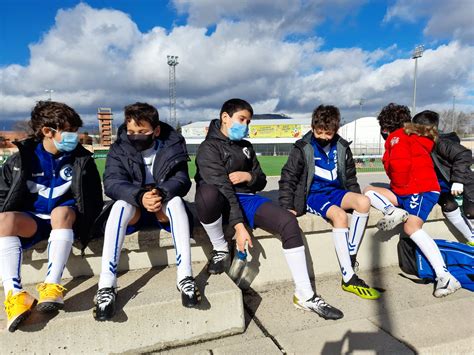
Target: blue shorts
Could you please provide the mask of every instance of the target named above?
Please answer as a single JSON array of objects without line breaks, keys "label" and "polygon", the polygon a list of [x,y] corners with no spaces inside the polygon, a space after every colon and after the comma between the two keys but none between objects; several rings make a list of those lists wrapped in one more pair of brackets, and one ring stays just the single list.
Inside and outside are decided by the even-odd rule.
[{"label": "blue shorts", "polygon": [[334,205],[340,208],[344,196],[350,191],[339,189],[334,189],[329,191],[320,193],[310,193],[307,199],[307,212],[318,215],[324,218],[327,218],[326,214],[329,208]]},{"label": "blue shorts", "polygon": [[440,193],[436,192],[425,192],[423,193],[415,194],[399,196],[395,194],[397,198],[398,205],[410,214],[418,217],[425,221],[436,203],[437,203],[440,195]]},{"label": "blue shorts", "polygon": [[265,197],[255,194],[236,193],[236,196],[239,202],[241,208],[244,214],[244,216],[251,228],[253,229],[255,228],[254,221],[255,214],[259,207],[263,204],[267,202],[271,202],[271,200]]},{"label": "blue shorts", "polygon": [[44,219],[37,216],[32,212],[23,212],[34,220],[37,226],[37,230],[33,236],[29,238],[21,237],[19,238],[23,249],[29,249],[40,241],[49,239],[50,234],[52,229],[51,224],[51,219]]},{"label": "blue shorts", "polygon": [[139,211],[141,212],[139,220],[133,225],[127,226],[126,235],[134,233],[142,229],[149,228],[157,228],[165,230],[171,233],[170,223],[160,223],[155,214],[156,213],[150,212],[143,208]]}]

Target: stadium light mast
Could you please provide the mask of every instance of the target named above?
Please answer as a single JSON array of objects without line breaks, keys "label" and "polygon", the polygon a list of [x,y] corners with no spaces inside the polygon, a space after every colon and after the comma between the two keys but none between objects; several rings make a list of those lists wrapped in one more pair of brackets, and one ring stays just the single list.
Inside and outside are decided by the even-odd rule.
[{"label": "stadium light mast", "polygon": [[52,101],[52,93],[55,91],[51,89],[45,89],[44,91],[47,93],[49,93],[49,96],[48,101]]},{"label": "stadium light mast", "polygon": [[413,98],[412,115],[416,115],[416,91],[417,71],[417,60],[422,57],[424,51],[424,47],[423,45],[419,45],[415,47],[412,57],[415,61],[414,74],[414,79]]},{"label": "stadium light mast", "polygon": [[178,64],[178,56],[167,55],[167,63],[169,66],[169,89],[170,111],[170,124],[175,128],[177,127],[176,108],[176,67]]}]

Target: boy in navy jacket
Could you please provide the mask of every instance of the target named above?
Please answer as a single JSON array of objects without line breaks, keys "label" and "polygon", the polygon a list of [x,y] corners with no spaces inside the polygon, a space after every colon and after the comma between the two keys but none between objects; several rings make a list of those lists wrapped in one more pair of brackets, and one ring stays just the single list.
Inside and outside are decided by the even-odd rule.
[{"label": "boy in navy jacket", "polygon": [[[340,122],[340,112],[336,107],[329,105],[321,105],[314,110],[312,117],[312,130],[306,134],[303,138],[296,142],[282,171],[279,183],[279,204],[296,215],[303,215],[306,211],[320,216],[330,221],[333,226],[333,240],[342,275],[342,289],[366,299],[376,299],[380,297],[379,292],[365,283],[355,274],[356,256],[367,224],[370,202],[368,198],[360,194],[360,188],[357,181],[355,165],[349,143],[337,135]],[[353,210],[350,228],[349,228],[346,210]]]},{"label": "boy in navy jacket", "polygon": [[119,128],[117,141],[113,144],[107,157],[104,175],[105,194],[113,200],[113,204],[109,204],[103,213],[110,213],[106,225],[105,230],[101,272],[94,316],[98,321],[109,320],[115,313],[115,305],[117,282],[117,272],[120,255],[125,236],[145,227],[153,226],[171,232],[176,252],[177,276],[177,288],[181,292],[182,302],[185,307],[193,307],[198,304],[200,295],[196,287],[191,268],[190,243],[190,228],[187,211],[182,197],[186,195],[191,186],[187,165],[189,159],[184,138],[170,126],[159,121],[158,111],[151,105],[139,102],[125,107],[125,123]]}]

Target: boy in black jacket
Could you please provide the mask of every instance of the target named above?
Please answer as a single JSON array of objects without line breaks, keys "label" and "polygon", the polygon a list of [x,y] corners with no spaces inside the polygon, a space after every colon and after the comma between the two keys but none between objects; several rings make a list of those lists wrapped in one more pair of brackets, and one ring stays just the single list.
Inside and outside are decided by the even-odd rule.
[{"label": "boy in black jacket", "polygon": [[111,146],[106,162],[104,177],[105,193],[114,201],[103,213],[110,213],[105,229],[102,263],[102,268],[96,300],[94,316],[98,321],[109,320],[115,313],[115,304],[117,281],[117,272],[120,255],[125,236],[145,227],[153,226],[171,232],[176,252],[177,276],[177,288],[181,292],[182,302],[185,307],[195,307],[199,301],[199,293],[196,287],[191,268],[190,241],[190,228],[186,208],[183,199],[191,187],[187,165],[189,159],[184,138],[170,126],[159,121],[158,111],[151,105],[139,102],[125,107],[125,123],[119,128],[117,141]]},{"label": "boy in black jacket", "polygon": [[[462,234],[466,238],[469,245],[474,246],[474,233],[472,220],[474,219],[474,174],[471,169],[472,163],[472,151],[466,148],[460,144],[460,140],[455,132],[440,135],[431,154],[440,185],[441,189],[441,193],[438,202],[441,207],[444,214],[447,218]],[[434,111],[426,110],[419,113],[413,117],[413,123],[438,127],[439,123],[439,115]],[[463,196],[463,206],[464,218],[462,215],[454,196]]]},{"label": "boy in black jacket", "polygon": [[12,333],[29,314],[37,300],[22,288],[20,272],[22,257],[22,250],[30,247],[39,241],[48,239],[48,272],[44,282],[38,285],[39,299],[36,309],[42,312],[51,312],[62,308],[64,287],[59,284],[75,237],[79,238],[85,247],[90,237],[90,228],[102,209],[102,190],[100,178],[91,153],[79,144],[77,131],[82,125],[82,121],[77,113],[70,107],[62,103],[46,101],[37,103],[31,114],[30,124],[34,136],[18,143],[19,152],[10,157],[3,166],[0,173],[0,275],[2,279],[6,298],[5,307],[7,314],[7,327]]},{"label": "boy in black jacket", "polygon": [[326,319],[338,319],[344,317],[342,312],[328,304],[314,292],[309,279],[302,236],[295,216],[263,196],[255,194],[266,186],[266,177],[261,169],[251,143],[245,140],[253,113],[251,105],[244,100],[235,98],[227,101],[222,106],[219,119],[211,121],[205,141],[200,145],[196,158],[197,171],[195,179],[197,184],[196,197],[196,206],[199,219],[209,237],[213,247],[212,256],[208,266],[208,273],[217,274],[224,272],[230,261],[228,245],[224,237],[223,226],[223,219],[228,219],[230,226],[234,228],[237,247],[240,252],[244,252],[246,244],[252,247],[251,237],[243,223],[247,223],[252,229],[258,227],[273,231],[281,236],[285,256],[295,284],[295,291],[292,304],[297,308],[313,312]]},{"label": "boy in black jacket", "polygon": [[[360,188],[356,176],[356,168],[348,142],[343,139],[336,133],[339,128],[340,120],[340,113],[336,107],[328,105],[321,105],[313,111],[312,120],[312,131],[308,132],[304,137],[296,142],[281,173],[279,196],[280,205],[296,215],[302,215],[307,211],[320,216],[330,221],[333,226],[333,239],[342,274],[342,289],[366,299],[376,299],[381,296],[378,291],[370,287],[355,274],[356,255],[364,233],[370,207],[370,202],[368,198],[360,194]],[[349,230],[346,210],[354,209]]]}]

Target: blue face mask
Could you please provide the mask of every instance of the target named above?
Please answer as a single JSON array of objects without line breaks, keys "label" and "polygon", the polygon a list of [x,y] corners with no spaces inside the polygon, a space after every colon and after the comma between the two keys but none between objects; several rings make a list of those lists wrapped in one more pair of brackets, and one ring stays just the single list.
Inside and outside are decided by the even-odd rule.
[{"label": "blue face mask", "polygon": [[228,136],[230,140],[235,141],[239,141],[246,137],[248,134],[248,125],[234,122],[230,128],[228,130]]},{"label": "blue face mask", "polygon": [[[63,152],[71,152],[77,147],[79,139],[78,134],[75,132],[63,132],[65,131],[61,132],[61,141],[59,142],[54,139],[55,138],[52,139],[54,144],[58,150],[58,151]],[[52,128],[50,129],[54,131],[58,133],[58,131]]]}]

